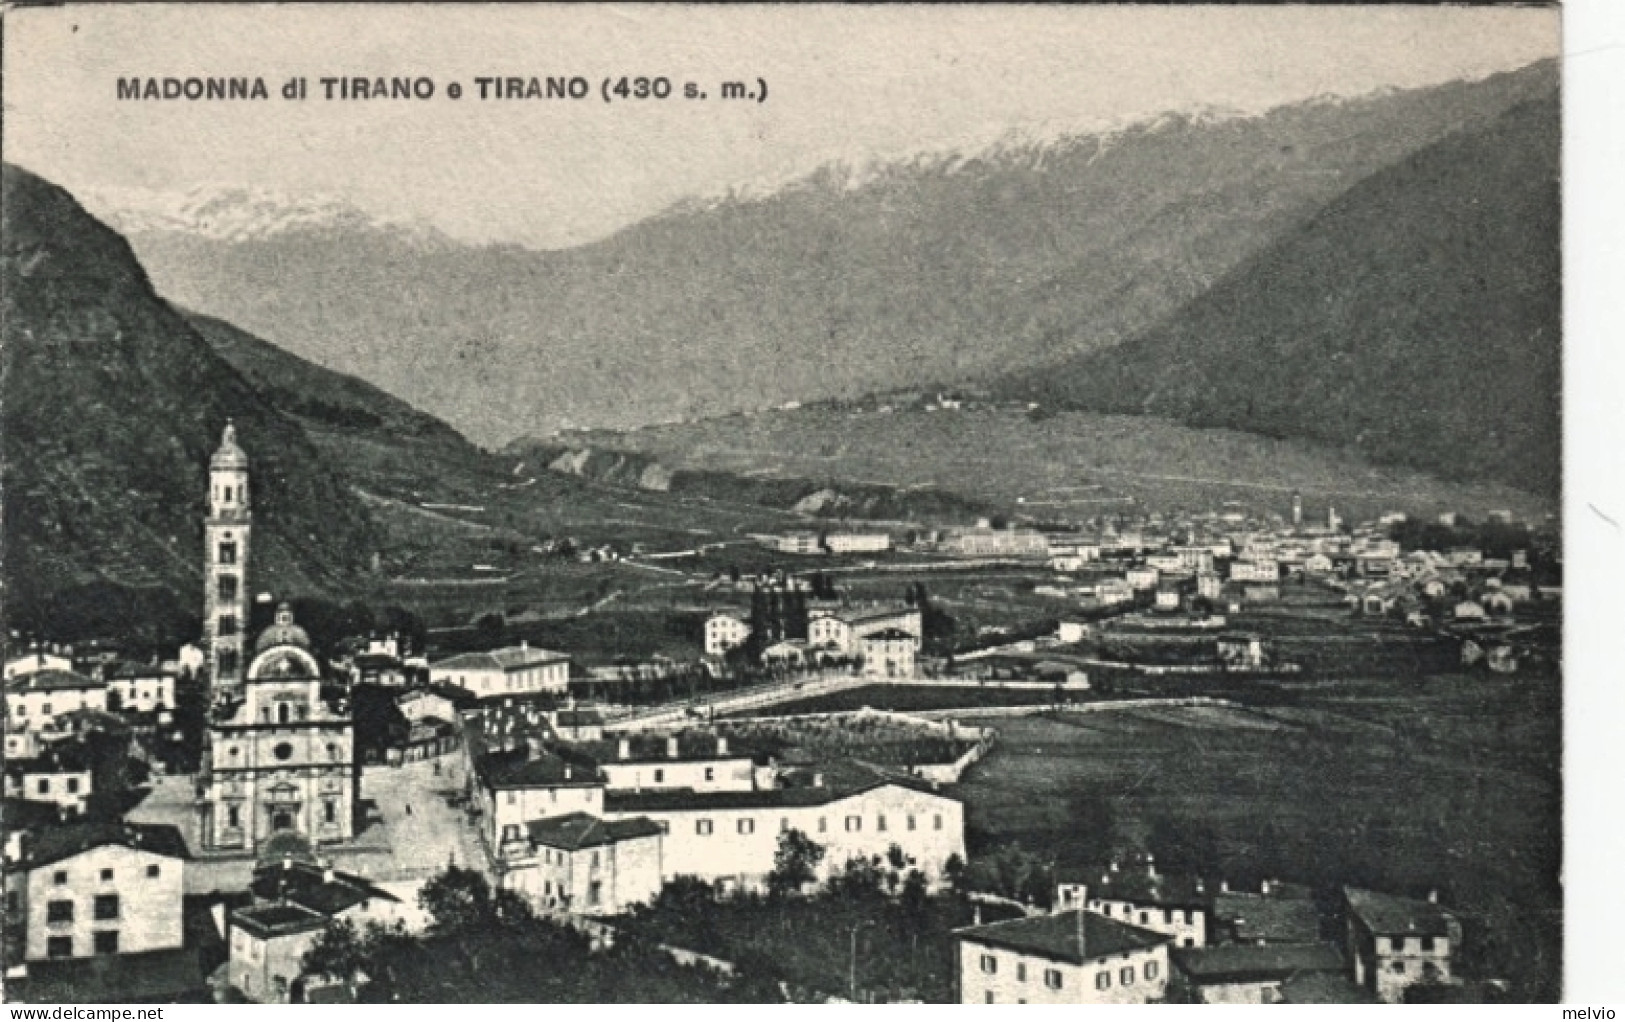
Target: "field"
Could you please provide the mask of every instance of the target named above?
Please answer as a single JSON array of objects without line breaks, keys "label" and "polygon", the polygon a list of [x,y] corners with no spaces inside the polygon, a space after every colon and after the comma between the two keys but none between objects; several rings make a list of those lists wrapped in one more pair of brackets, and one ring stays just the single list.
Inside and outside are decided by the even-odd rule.
[{"label": "field", "polygon": [[1347,883],[1418,895],[1437,887],[1444,903],[1466,910],[1473,953],[1518,982],[1520,1000],[1557,975],[1561,952],[1561,741],[1558,679],[1528,674],[1505,678],[1482,675],[1411,676],[1402,680],[1319,682],[1286,687],[1294,705],[1236,711],[1209,708],[1117,711],[982,721],[1000,731],[994,751],[967,773],[963,784],[971,853],[1012,841],[1054,856],[1060,863],[1099,868],[1100,863],[1079,861],[1083,848],[1100,844],[1078,837],[1079,804],[1092,799],[1110,806],[1112,843],[1125,850],[1179,834],[1199,860],[1202,846],[1232,881],[1272,876],[1309,883],[1326,892]]},{"label": "field", "polygon": [[1508,508],[1537,519],[1556,508],[1506,486],[1447,483],[1418,472],[1372,465],[1355,452],[1305,442],[1276,440],[1222,430],[1198,430],[1147,417],[1062,413],[1035,423],[1013,407],[976,407],[953,411],[898,407],[893,412],[824,406],[648,427],[624,433],[595,435],[587,442],[652,454],[668,467],[935,487],[1024,512],[1036,518],[1083,518],[1145,507],[1209,509],[1234,500],[1247,510],[1284,513],[1291,490],[1299,488],[1311,510],[1333,502],[1344,516],[1355,520],[1393,509],[1422,514],[1457,508],[1477,517],[1490,508]]}]

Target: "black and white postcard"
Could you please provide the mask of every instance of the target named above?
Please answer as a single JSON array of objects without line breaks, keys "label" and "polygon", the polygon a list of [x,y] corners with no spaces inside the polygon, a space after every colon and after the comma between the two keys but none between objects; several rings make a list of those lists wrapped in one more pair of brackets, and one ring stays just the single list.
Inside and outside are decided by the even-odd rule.
[{"label": "black and white postcard", "polygon": [[3,379],[5,998],[58,1005],[628,1002],[1094,1004],[1551,1003],[1565,997],[1565,921],[1562,19],[1556,6],[882,6],[72,4],[8,9],[4,22]]}]

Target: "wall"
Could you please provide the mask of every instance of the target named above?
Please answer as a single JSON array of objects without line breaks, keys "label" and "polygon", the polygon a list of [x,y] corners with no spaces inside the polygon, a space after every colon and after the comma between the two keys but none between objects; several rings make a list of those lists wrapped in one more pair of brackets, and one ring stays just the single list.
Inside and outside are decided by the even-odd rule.
[{"label": "wall", "polygon": [[487,835],[493,849],[500,846],[505,827],[518,827],[522,837],[525,824],[531,821],[578,812],[603,815],[603,788],[580,785],[541,788],[499,789],[490,793],[489,830]]},{"label": "wall", "polygon": [[626,790],[688,788],[703,792],[728,791],[749,791],[754,789],[752,761],[747,757],[703,760],[680,760],[608,761],[601,764],[609,789]]},{"label": "wall", "polygon": [[[27,920],[26,956],[30,961],[48,958],[48,936],[72,936],[74,958],[92,957],[94,931],[118,930],[120,954],[180,948],[183,940],[182,921],[183,861],[111,844],[30,872],[21,892],[25,896],[18,912]],[[94,919],[94,897],[99,894],[120,895],[119,918],[102,922]],[[74,901],[74,918],[71,924],[47,924],[47,903],[57,900]],[[67,872],[67,884],[54,884],[54,875],[61,870]],[[158,877],[147,877],[148,866],[158,866]],[[112,880],[101,880],[101,870],[112,869]]]},{"label": "wall", "polygon": [[[1142,1004],[1162,999],[1166,995],[1169,967],[1166,944],[1082,965],[1055,961],[960,939],[958,960],[960,1004],[1004,1003],[1057,1004]],[[1055,990],[1045,983],[1046,969],[1061,973],[1061,987]],[[983,971],[982,957],[990,955],[996,964],[993,974]],[[1122,983],[1122,969],[1133,968],[1134,983],[1125,987]],[[1110,985],[1106,990],[1097,989],[1097,975],[1108,973]]]},{"label": "wall", "polygon": [[106,710],[106,688],[98,682],[94,687],[79,689],[60,689],[49,691],[33,691],[11,692],[6,694],[6,705],[10,728],[36,731],[52,729],[57,716],[81,709]]},{"label": "wall", "polygon": [[[646,816],[667,825],[663,867],[664,878],[689,875],[750,888],[761,887],[772,868],[781,832],[797,828],[827,850],[820,870],[823,875],[842,869],[849,858],[883,856],[894,842],[916,860],[915,865],[935,885],[942,880],[944,863],[952,854],[965,858],[963,804],[951,799],[890,785],[816,806],[696,809],[608,814],[614,817]],[[857,830],[847,830],[847,818],[856,818]],[[709,823],[709,833],[703,833],[701,823]],[[915,825],[911,831],[907,823],[912,815]]]}]

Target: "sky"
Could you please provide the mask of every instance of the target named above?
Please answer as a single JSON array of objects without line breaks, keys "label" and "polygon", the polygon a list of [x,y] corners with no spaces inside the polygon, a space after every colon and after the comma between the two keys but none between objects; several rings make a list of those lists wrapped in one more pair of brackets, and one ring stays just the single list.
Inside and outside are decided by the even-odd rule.
[{"label": "sky", "polygon": [[[974,150],[1011,135],[1043,138],[1197,106],[1254,113],[1304,98],[1421,86],[1509,70],[1559,52],[1555,10],[1385,7],[854,7],[150,5],[12,9],[7,15],[4,61],[4,156],[71,190],[183,192],[198,187],[249,187],[287,195],[337,197],[381,218],[425,220],[456,239],[556,248],[592,241],[688,198],[789,180],[836,160],[857,164],[925,152]],[[120,101],[120,77],[262,76],[273,97],[265,101]],[[490,76],[584,76],[593,90],[585,101],[477,100],[474,78]],[[325,101],[319,77],[428,76],[437,86],[432,100]],[[672,99],[603,102],[600,82],[623,75],[669,78]],[[719,99],[722,81],[762,79],[769,85],[766,102]],[[308,99],[288,102],[276,93],[294,75],[308,79]],[[705,101],[678,98],[689,81],[707,93]],[[454,80],[467,90],[459,101],[445,95]]]}]

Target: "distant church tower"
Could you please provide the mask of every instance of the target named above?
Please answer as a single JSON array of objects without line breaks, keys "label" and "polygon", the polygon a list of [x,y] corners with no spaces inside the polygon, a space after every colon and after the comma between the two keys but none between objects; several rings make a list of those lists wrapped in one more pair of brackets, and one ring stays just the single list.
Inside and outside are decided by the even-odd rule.
[{"label": "distant church tower", "polygon": [[205,545],[204,642],[208,652],[212,696],[238,691],[242,684],[244,668],[244,631],[247,625],[247,573],[251,514],[247,455],[237,444],[234,426],[228,420],[220,446],[210,461],[209,514],[205,524]]},{"label": "distant church tower", "polygon": [[1303,510],[1301,493],[1295,490],[1292,495],[1292,522],[1294,529],[1301,529]]}]

